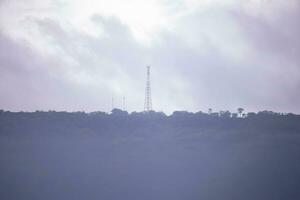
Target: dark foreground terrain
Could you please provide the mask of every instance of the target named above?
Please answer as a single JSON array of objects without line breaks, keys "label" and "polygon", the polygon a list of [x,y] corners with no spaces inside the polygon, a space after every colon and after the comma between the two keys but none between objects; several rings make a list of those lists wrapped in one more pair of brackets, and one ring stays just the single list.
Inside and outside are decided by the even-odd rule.
[{"label": "dark foreground terrain", "polygon": [[193,200],[300,200],[300,116],[291,114],[284,115],[270,112],[250,113],[242,118],[237,117],[226,112],[216,114],[177,112],[170,116],[166,116],[162,113],[135,113],[129,114],[118,109],[109,115],[101,112],[93,113],[42,112],[26,113],[0,112],[0,199],[9,200]]}]

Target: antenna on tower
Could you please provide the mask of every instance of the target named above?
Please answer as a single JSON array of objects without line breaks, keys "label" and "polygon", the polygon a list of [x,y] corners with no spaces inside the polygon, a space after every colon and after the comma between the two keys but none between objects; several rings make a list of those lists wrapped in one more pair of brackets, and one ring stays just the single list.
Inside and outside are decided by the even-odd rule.
[{"label": "antenna on tower", "polygon": [[111,106],[113,107],[111,108],[113,111],[114,107],[114,97],[112,97]]},{"label": "antenna on tower", "polygon": [[152,106],[151,91],[150,73],[150,66],[147,66],[147,77],[146,81],[145,96],[144,111],[147,112],[151,111],[152,110]]}]

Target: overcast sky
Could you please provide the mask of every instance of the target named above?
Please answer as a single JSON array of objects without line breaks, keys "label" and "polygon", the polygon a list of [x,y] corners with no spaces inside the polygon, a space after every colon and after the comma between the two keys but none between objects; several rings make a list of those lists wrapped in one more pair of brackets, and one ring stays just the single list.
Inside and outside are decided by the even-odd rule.
[{"label": "overcast sky", "polygon": [[154,110],[169,113],[175,110],[202,111],[212,108],[216,111],[223,110],[235,111],[239,106],[249,111],[268,110],[300,113],[300,4],[298,0],[146,0],[28,0],[0,0],[0,109],[16,111],[54,110],[81,111],[110,111],[112,96],[116,107],[122,107],[122,97],[126,96],[126,109],[130,111],[143,111],[146,73],[146,66],[151,64],[152,98]]}]

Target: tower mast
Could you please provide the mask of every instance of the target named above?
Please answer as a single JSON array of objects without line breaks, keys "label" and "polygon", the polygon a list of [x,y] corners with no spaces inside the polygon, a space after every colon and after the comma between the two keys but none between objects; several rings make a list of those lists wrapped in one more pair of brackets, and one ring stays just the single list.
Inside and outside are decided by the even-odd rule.
[{"label": "tower mast", "polygon": [[113,111],[114,107],[114,97],[112,97],[111,102],[111,108]]},{"label": "tower mast", "polygon": [[151,91],[150,73],[150,66],[147,66],[147,77],[146,82],[145,95],[144,110],[146,112],[148,112],[152,110],[152,106]]}]

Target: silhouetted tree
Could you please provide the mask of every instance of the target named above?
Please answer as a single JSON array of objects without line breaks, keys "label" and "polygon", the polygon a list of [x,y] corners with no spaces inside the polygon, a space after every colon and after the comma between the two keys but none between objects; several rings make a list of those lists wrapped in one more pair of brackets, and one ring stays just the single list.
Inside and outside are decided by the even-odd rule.
[{"label": "silhouetted tree", "polygon": [[240,118],[241,116],[242,118],[242,114],[244,110],[243,108],[238,108],[237,110]]},{"label": "silhouetted tree", "polygon": [[126,111],[120,110],[122,109],[115,108],[111,111],[111,115],[116,116],[127,116],[128,114],[128,112]]}]

